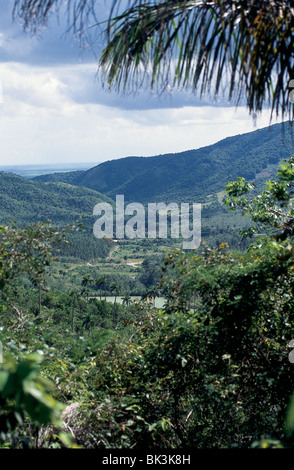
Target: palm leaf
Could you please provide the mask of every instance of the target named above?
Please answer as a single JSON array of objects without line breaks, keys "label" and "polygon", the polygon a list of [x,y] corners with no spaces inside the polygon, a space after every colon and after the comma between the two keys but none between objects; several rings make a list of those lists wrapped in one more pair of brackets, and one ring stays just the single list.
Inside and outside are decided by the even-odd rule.
[{"label": "palm leaf", "polygon": [[[248,109],[252,114],[260,112],[266,106],[270,106],[273,114],[293,117],[293,104],[289,98],[289,81],[294,78],[294,2],[281,0],[129,0],[125,9],[126,0],[113,0],[105,5],[111,5],[109,19],[104,26],[107,44],[100,57],[99,68],[104,82],[110,87],[122,92],[133,91],[145,86],[161,91],[168,87],[187,88],[201,96],[211,92],[215,98],[221,93],[226,93],[228,100],[235,100],[238,105],[241,96],[245,96]],[[20,0],[14,0],[14,17],[21,17],[25,29],[37,31],[39,26],[46,23],[51,14],[57,14],[64,5],[68,18],[69,28],[82,37],[91,21],[98,28],[95,12],[95,0]]]},{"label": "palm leaf", "polygon": [[[277,1],[206,1],[188,0],[150,1],[134,0],[129,2],[129,8],[120,15],[110,18],[107,30],[108,43],[101,56],[100,64],[103,80],[111,87],[124,92],[146,86],[162,90],[168,86],[188,87],[202,95],[212,90],[215,97],[227,86],[229,100],[235,97],[238,101],[243,93],[247,98],[247,105],[251,113],[261,112],[265,104],[270,104],[273,113],[293,116],[293,106],[289,99],[288,83],[294,75],[293,65],[294,53],[294,25],[292,7],[293,2]],[[120,1],[116,0],[114,4],[118,5]]]}]

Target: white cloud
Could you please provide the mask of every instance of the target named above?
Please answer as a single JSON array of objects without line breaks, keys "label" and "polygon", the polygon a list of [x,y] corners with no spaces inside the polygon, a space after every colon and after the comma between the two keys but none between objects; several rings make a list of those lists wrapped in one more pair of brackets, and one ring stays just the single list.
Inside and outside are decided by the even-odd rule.
[{"label": "white cloud", "polygon": [[[95,64],[83,64],[48,67],[39,67],[16,63],[1,63],[0,68],[0,78],[3,84],[3,102],[0,106],[0,164],[90,162],[98,163],[107,160],[132,155],[144,156],[175,152],[197,148],[214,143],[225,137],[254,130],[253,122],[244,108],[239,108],[204,106],[190,106],[150,109],[136,109],[119,106],[121,102],[117,97],[118,106],[114,107],[115,95],[112,95],[111,107],[106,105],[107,100],[99,102],[103,92],[94,79]],[[257,123],[257,127],[264,127],[268,125],[269,114],[265,113]],[[93,100],[94,87],[97,87],[97,101]],[[91,99],[85,99],[88,93]]]},{"label": "white cloud", "polygon": [[2,115],[14,116],[42,114],[42,112],[56,113],[59,115],[67,114],[70,101],[66,96],[67,85],[58,76],[54,70],[34,67],[30,67],[26,65],[17,63],[0,64],[0,75],[3,87],[3,104]]}]

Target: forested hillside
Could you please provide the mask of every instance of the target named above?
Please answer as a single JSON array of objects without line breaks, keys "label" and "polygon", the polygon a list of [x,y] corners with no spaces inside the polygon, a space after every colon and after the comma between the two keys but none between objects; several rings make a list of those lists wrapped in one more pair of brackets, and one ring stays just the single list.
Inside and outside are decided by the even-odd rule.
[{"label": "forested hillside", "polygon": [[129,157],[105,162],[87,171],[74,171],[66,173],[58,173],[39,176],[33,179],[39,182],[66,182],[78,187],[90,188],[99,191],[115,201],[116,194],[124,194],[126,204],[131,201],[143,203],[147,207],[148,202],[177,202],[202,203],[202,239],[211,246],[217,246],[221,243],[223,234],[226,234],[226,240],[231,247],[240,247],[240,240],[239,231],[248,225],[250,221],[241,217],[238,213],[231,214],[222,204],[225,186],[227,181],[241,177],[256,181],[259,191],[263,186],[267,178],[275,178],[278,165],[282,158],[287,158],[291,155],[294,136],[290,123],[278,124],[248,133],[228,138],[207,147],[175,154],[170,154],[144,158],[140,157]]},{"label": "forested hillside", "polygon": [[18,227],[41,221],[45,221],[49,220],[57,226],[60,227],[77,222],[83,223],[84,227],[84,231],[71,233],[70,238],[75,246],[68,246],[63,248],[63,254],[70,257],[75,257],[81,259],[91,259],[97,257],[103,257],[107,255],[109,248],[108,244],[103,240],[98,240],[93,237],[93,227],[94,219],[92,215],[94,205],[100,202],[113,202],[105,196],[87,188],[81,188],[64,183],[44,183],[31,180],[22,177],[11,173],[0,172],[0,220],[2,224],[13,220]]},{"label": "forested hillside", "polygon": [[[268,233],[255,239],[247,249],[240,251],[230,249],[226,242],[226,234],[222,233],[222,243],[214,249],[204,244],[196,251],[169,250],[163,260],[160,253],[145,263],[147,277],[141,279],[149,289],[141,298],[131,299],[126,292],[122,306],[115,301],[112,305],[103,298],[107,280],[98,266],[95,271],[88,265],[81,270],[55,266],[51,247],[65,242],[66,233],[59,233],[54,227],[38,224],[24,228],[0,227],[0,274],[1,338],[4,362],[0,369],[1,416],[0,425],[0,448],[46,448],[77,447],[91,449],[139,449],[163,452],[165,448],[178,449],[293,447],[294,419],[293,392],[294,388],[293,361],[288,348],[294,336],[293,317],[294,254],[293,237],[293,206],[294,156],[279,167],[277,180],[268,183],[265,190],[254,196],[252,183],[240,178],[227,184],[225,203],[231,210],[239,209],[250,216],[256,227],[250,227],[249,233]],[[159,290],[166,301],[161,309],[155,308],[153,298]],[[116,281],[112,287],[115,296],[123,289]],[[71,275],[74,281],[71,285],[64,283],[65,275]],[[160,276],[155,262],[160,260],[162,267]]]},{"label": "forested hillside", "polygon": [[165,202],[203,202],[206,195],[222,191],[227,181],[241,176],[247,179],[253,179],[270,164],[278,164],[282,158],[287,158],[292,154],[293,140],[290,123],[278,124],[248,133],[224,139],[215,144],[195,150],[191,150],[174,154],[168,154],[151,157],[129,157],[105,162],[87,171],[64,173],[37,177],[36,179],[42,181],[65,181],[75,185],[87,187],[98,191],[112,198],[119,194],[123,194],[126,201],[140,202],[144,203],[160,201]]},{"label": "forested hillside", "polygon": [[[281,464],[281,452],[264,453],[266,448],[294,449],[294,141],[288,123],[233,137],[201,149],[146,158],[132,157],[106,162],[88,170],[43,176],[31,181],[12,174],[0,173],[0,449],[13,457],[7,449],[68,449],[95,450],[96,466],[113,464],[133,468],[148,465],[190,465],[198,469],[201,455],[207,462],[208,450],[215,449],[219,464],[222,455],[225,465],[236,456],[239,466],[249,449],[253,461],[277,458]],[[151,118],[144,98],[146,86],[156,93],[178,87],[196,95],[188,104],[198,106],[198,98],[218,98],[223,110],[223,98],[246,107],[252,116],[270,108],[273,116],[293,119],[294,104],[293,65],[293,3],[280,0],[249,1],[137,0],[101,2],[90,0],[12,0],[14,19],[33,35],[44,34],[45,49],[23,39],[6,19],[5,1],[1,3],[1,49],[4,89],[2,114],[5,136],[2,154],[5,159],[38,157],[68,159],[67,147],[83,154],[108,144],[111,138],[128,140],[143,103],[144,128]],[[167,237],[127,239],[119,229],[117,238],[97,240],[93,235],[93,206],[102,201],[113,204],[117,194],[124,194],[126,202],[180,202],[202,203],[201,243],[196,249],[184,250],[177,231],[173,244]],[[143,91],[132,115],[131,108],[111,99],[111,113],[99,87],[94,99],[87,77],[89,62],[82,63],[81,82],[70,49],[59,46],[56,28],[47,36],[53,17],[83,44],[94,46],[104,87],[123,92]],[[74,458],[85,462],[85,453],[74,450]],[[183,118],[179,126],[185,149],[185,127]],[[170,115],[152,124],[170,125]],[[5,139],[17,139],[21,153]],[[40,79],[39,68],[47,72],[46,82]],[[27,456],[33,457],[27,451],[17,454],[22,460]],[[134,223],[138,230],[145,215]],[[32,147],[27,146],[30,136],[35,136]],[[84,222],[85,230],[80,232],[80,222]],[[68,138],[72,147],[63,146]]]}]

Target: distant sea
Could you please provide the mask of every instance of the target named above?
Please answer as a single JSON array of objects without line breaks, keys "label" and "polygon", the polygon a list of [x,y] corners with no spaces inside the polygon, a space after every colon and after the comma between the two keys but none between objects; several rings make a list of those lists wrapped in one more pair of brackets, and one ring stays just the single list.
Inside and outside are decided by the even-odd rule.
[{"label": "distant sea", "polygon": [[36,176],[53,173],[87,170],[97,165],[99,163],[67,163],[65,164],[52,164],[32,165],[34,164],[26,165],[12,165],[10,166],[6,165],[4,166],[0,165],[0,171],[12,173],[28,178],[32,178]]}]

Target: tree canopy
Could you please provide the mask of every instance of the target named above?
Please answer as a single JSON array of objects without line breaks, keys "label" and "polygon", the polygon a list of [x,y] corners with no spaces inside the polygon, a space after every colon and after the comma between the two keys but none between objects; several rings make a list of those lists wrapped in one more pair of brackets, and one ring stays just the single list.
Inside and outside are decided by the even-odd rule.
[{"label": "tree canopy", "polygon": [[[108,41],[100,57],[99,64],[103,79],[109,86],[120,91],[135,90],[145,85],[161,90],[167,87],[182,87],[198,92],[202,96],[210,92],[216,99],[223,91],[227,98],[237,104],[244,98],[250,114],[260,113],[267,104],[276,115],[293,117],[293,104],[289,97],[290,92],[289,83],[294,76],[293,67],[293,34],[294,22],[292,1],[215,0],[211,1],[187,0],[130,0],[126,2],[119,0],[112,0],[108,21],[102,25]],[[56,13],[64,6],[67,12],[69,27],[81,36],[85,33],[86,27],[99,26],[99,18],[96,19],[94,0],[15,0],[14,7],[14,17],[22,18],[24,28],[36,31],[39,26],[46,24],[51,15]]]},{"label": "tree canopy", "polygon": [[[197,250],[186,253],[176,249],[167,253],[163,263],[160,287],[164,291],[165,303],[160,310],[153,303],[157,285],[146,285],[148,291],[139,299],[124,305],[82,295],[82,288],[95,288],[98,279],[84,266],[78,285],[61,291],[52,286],[42,294],[42,312],[36,312],[36,292],[26,275],[33,280],[48,269],[48,275],[53,276],[50,265],[52,246],[64,240],[64,235],[45,223],[19,230],[12,227],[0,227],[0,337],[3,342],[3,362],[0,367],[0,448],[35,448],[80,447],[88,449],[121,449],[153,451],[190,449],[275,447],[294,448],[294,385],[293,362],[294,312],[294,239],[290,229],[294,223],[293,202],[294,158],[290,157],[279,166],[277,179],[268,182],[267,188],[257,195],[253,194],[251,184],[242,179],[226,184],[227,203],[232,209],[239,208],[266,232],[255,238],[245,251],[232,250],[224,240],[216,249],[203,244]],[[116,279],[110,280],[109,286],[116,294],[120,290]],[[155,266],[150,258],[149,271]]]}]

